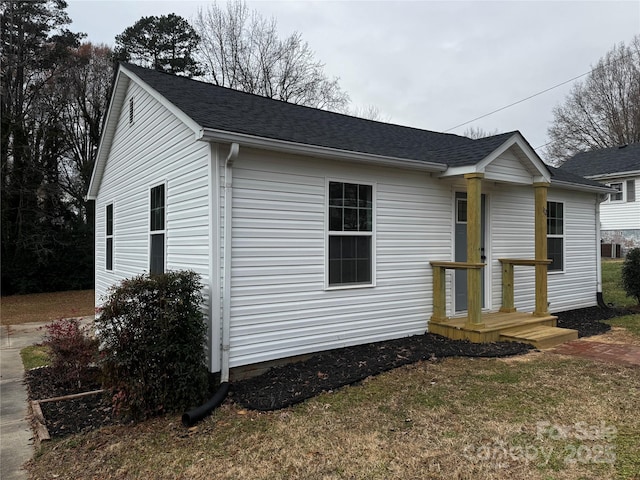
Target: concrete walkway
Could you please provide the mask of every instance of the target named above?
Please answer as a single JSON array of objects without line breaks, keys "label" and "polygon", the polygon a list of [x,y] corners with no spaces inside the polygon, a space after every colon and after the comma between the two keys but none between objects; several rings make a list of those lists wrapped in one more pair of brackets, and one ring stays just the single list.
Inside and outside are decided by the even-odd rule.
[{"label": "concrete walkway", "polygon": [[43,332],[40,328],[46,323],[33,323],[23,325],[1,326],[0,330],[0,479],[5,480],[20,480],[28,478],[26,473],[21,466],[33,456],[33,434],[27,417],[28,413],[26,388],[23,382],[24,370],[20,355],[20,350],[25,347],[42,341]]}]

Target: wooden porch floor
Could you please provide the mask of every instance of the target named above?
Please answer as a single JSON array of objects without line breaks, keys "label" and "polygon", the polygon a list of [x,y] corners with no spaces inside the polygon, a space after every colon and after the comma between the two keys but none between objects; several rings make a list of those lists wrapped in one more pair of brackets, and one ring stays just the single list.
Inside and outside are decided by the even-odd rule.
[{"label": "wooden porch floor", "polygon": [[454,339],[465,339],[477,343],[484,343],[500,341],[517,341],[531,344],[538,348],[549,348],[568,341],[578,339],[578,331],[557,327],[557,317],[551,315],[542,317],[535,316],[531,313],[523,312],[504,313],[500,312],[482,313],[482,326],[472,325],[467,324],[467,317],[448,318],[444,320],[430,320],[427,331]]}]

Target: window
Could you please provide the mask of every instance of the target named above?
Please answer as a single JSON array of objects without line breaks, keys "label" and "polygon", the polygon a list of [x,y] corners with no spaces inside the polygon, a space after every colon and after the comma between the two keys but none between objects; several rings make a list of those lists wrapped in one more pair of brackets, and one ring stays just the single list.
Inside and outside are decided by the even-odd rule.
[{"label": "window", "polygon": [[611,183],[609,186],[614,189],[617,190],[617,193],[613,193],[609,194],[609,200],[612,202],[619,201],[623,201],[623,184],[618,182],[619,183]]},{"label": "window", "polygon": [[328,230],[328,286],[363,285],[371,285],[373,277],[373,186],[360,184],[329,181]]},{"label": "window", "polygon": [[564,256],[564,220],[563,203],[557,202],[547,202],[547,257],[553,261],[548,267],[548,271],[564,271],[564,266],[563,262]]},{"label": "window", "polygon": [[164,273],[165,263],[165,184],[151,188],[150,194],[150,274],[160,274]]},{"label": "window", "polygon": [[467,223],[467,198],[456,198],[456,223],[462,224]]},{"label": "window", "polygon": [[109,271],[113,270],[113,204],[106,205],[106,215],[105,219],[106,223],[106,241],[105,264],[105,268]]},{"label": "window", "polygon": [[629,202],[635,202],[636,197],[635,196],[635,180],[627,180],[626,185],[626,201]]}]

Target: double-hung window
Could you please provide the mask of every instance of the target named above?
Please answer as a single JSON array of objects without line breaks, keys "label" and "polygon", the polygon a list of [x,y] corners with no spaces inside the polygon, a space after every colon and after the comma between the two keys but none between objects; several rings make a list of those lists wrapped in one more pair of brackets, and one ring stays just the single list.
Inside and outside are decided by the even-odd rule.
[{"label": "double-hung window", "polygon": [[106,207],[105,224],[106,233],[105,237],[106,241],[105,248],[106,248],[105,255],[105,269],[109,271],[113,271],[113,252],[114,248],[113,241],[113,224],[114,220],[113,213],[113,204],[108,204]]},{"label": "double-hung window", "polygon": [[609,185],[611,188],[616,190],[616,193],[613,193],[609,194],[609,198],[610,202],[618,202],[623,201],[623,183],[619,182],[616,182]]},{"label": "double-hung window", "polygon": [[374,220],[373,201],[373,185],[330,181],[328,187],[328,287],[363,285],[373,285],[373,224]]},{"label": "double-hung window", "polygon": [[560,202],[547,202],[547,257],[553,261],[548,267],[548,271],[564,271],[564,205]]},{"label": "double-hung window", "polygon": [[165,269],[165,186],[166,185],[162,184],[150,189],[150,265],[149,270],[150,274],[163,274]]},{"label": "double-hung window", "polygon": [[635,180],[627,180],[626,183],[626,201],[629,202],[635,202],[636,200],[635,184]]}]

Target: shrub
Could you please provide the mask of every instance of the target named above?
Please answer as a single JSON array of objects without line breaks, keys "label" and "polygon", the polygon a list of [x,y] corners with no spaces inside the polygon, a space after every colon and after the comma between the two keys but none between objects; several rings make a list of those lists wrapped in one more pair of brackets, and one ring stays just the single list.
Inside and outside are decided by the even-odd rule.
[{"label": "shrub", "polygon": [[640,248],[634,248],[628,252],[622,267],[622,285],[628,297],[635,298],[640,305]]},{"label": "shrub", "polygon": [[117,411],[132,420],[140,420],[165,412],[173,412],[190,407],[202,401],[206,395],[208,383],[208,371],[206,367],[206,326],[201,308],[202,300],[200,277],[192,271],[180,271],[157,275],[141,275],[124,281],[110,290],[96,321],[97,333],[104,355],[101,364],[105,388],[111,390]]},{"label": "shrub", "polygon": [[75,385],[79,388],[94,381],[94,373],[89,370],[90,365],[96,361],[98,352],[97,341],[90,333],[88,328],[82,327],[78,319],[60,319],[45,325],[46,332],[43,345],[49,348],[50,362],[50,371],[58,383]]}]

